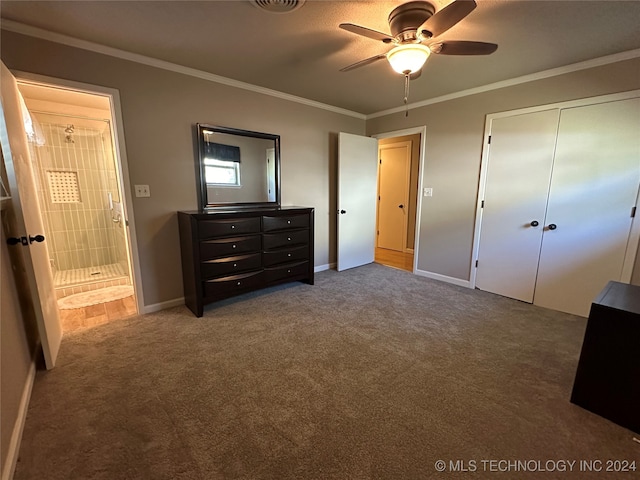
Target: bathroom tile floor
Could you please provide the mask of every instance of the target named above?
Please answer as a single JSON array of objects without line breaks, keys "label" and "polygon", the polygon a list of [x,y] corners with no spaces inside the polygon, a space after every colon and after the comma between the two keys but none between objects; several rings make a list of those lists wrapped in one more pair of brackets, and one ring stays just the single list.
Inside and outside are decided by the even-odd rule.
[{"label": "bathroom tile floor", "polygon": [[96,326],[112,321],[132,316],[137,314],[134,296],[130,296],[122,299],[90,306],[72,309],[60,309],[60,316],[62,329],[65,334],[75,331]]}]

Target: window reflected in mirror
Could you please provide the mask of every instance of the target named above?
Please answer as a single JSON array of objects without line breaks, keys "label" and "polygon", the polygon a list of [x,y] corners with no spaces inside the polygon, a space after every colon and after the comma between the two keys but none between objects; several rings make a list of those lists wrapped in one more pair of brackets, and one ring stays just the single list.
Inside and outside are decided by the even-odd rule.
[{"label": "window reflected in mirror", "polygon": [[208,208],[234,206],[254,206],[258,205],[275,206],[280,205],[279,179],[280,163],[280,143],[278,135],[221,127],[197,124],[198,143],[201,207]]}]

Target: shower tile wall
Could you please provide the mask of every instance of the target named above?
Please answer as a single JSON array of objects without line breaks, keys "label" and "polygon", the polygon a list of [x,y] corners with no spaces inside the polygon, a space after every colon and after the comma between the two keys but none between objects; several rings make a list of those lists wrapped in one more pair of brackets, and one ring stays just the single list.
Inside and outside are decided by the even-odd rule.
[{"label": "shower tile wall", "polygon": [[[36,147],[37,179],[45,228],[48,232],[49,248],[53,271],[99,266],[118,262],[115,231],[116,225],[112,222],[108,202],[108,192],[118,184],[108,181],[115,176],[115,167],[112,160],[105,161],[102,136],[97,130],[74,126],[74,133],[70,135],[65,132],[66,124],[55,124],[40,122],[46,142],[45,146]],[[79,202],[71,195],[62,203],[58,203],[62,197],[52,198],[49,172],[72,172],[76,173],[79,192]]]}]

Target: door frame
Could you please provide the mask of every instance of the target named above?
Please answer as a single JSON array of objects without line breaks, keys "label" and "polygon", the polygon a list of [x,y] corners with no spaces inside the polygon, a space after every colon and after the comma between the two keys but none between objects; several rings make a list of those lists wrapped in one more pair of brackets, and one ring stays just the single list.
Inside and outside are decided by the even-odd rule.
[{"label": "door frame", "polygon": [[418,190],[416,200],[416,223],[414,235],[414,255],[412,272],[416,274],[418,270],[418,263],[420,247],[420,230],[422,214],[422,205],[423,197],[421,193],[423,189],[423,174],[425,166],[426,150],[426,135],[427,127],[425,125],[399,130],[379,133],[370,136],[379,140],[416,134],[420,135],[419,149],[418,180]]},{"label": "door frame", "polygon": [[26,83],[46,87],[67,89],[89,94],[105,96],[110,99],[112,131],[112,140],[114,144],[114,151],[116,166],[119,172],[119,187],[122,195],[125,225],[128,229],[127,236],[128,240],[127,246],[132,272],[133,283],[138,313],[144,313],[145,306],[143,294],[141,273],[136,232],[128,164],[123,127],[123,121],[119,90],[113,88],[63,79],[20,71],[10,71],[19,83]]},{"label": "door frame", "polygon": [[[470,288],[475,288],[477,270],[476,263],[478,259],[483,210],[482,205],[485,197],[490,148],[489,139],[491,135],[492,122],[494,119],[537,112],[552,109],[565,109],[611,102],[640,97],[640,89],[624,92],[585,98],[512,110],[486,115],[481,159],[479,183],[476,208],[474,234],[470,270]],[[632,220],[622,272],[622,280],[627,283],[631,281],[636,256],[640,247],[640,223],[638,219],[640,212],[638,212]],[[640,200],[640,187],[636,200],[636,209],[639,205]]]},{"label": "door frame", "polygon": [[[376,248],[383,248],[379,247],[380,215],[380,190],[382,174],[382,159],[381,150],[392,148],[398,148],[398,146],[406,147],[408,151],[408,156],[406,159],[406,174],[403,180],[405,187],[405,193],[403,203],[408,207],[411,184],[410,186],[411,162],[411,146],[412,142],[408,141],[398,142],[382,145],[378,145],[378,155],[379,159],[378,172],[378,187],[377,189],[378,197],[376,213],[376,227],[377,231],[376,240]],[[402,253],[407,253],[410,251],[407,247],[408,233],[408,217],[407,219],[406,208],[403,215],[402,249]]]}]

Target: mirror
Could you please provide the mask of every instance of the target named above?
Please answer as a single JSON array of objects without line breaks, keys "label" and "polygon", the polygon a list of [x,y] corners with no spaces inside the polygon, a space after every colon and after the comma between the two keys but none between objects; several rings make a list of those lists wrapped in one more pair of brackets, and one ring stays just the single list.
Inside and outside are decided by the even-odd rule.
[{"label": "mirror", "polygon": [[201,124],[197,124],[198,162],[200,201],[202,209],[221,207],[231,207],[280,206],[280,136],[271,134]]}]

